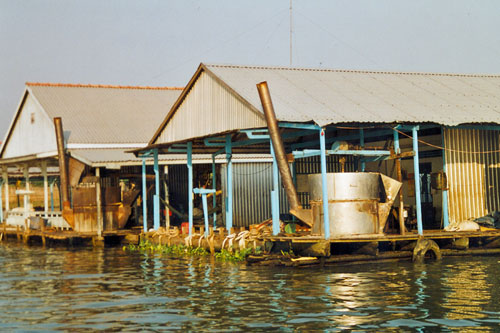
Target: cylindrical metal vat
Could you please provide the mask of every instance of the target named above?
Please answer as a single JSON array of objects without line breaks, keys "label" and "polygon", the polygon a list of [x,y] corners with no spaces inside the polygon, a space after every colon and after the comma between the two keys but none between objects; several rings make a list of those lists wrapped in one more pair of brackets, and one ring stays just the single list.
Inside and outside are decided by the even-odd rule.
[{"label": "cylindrical metal vat", "polygon": [[[378,233],[379,227],[379,220],[378,210],[381,193],[381,187],[380,174],[376,173],[327,173],[328,195],[328,202],[330,230],[331,237],[337,237],[341,235],[365,234]],[[323,229],[322,188],[322,183],[321,174],[311,174],[309,178],[310,202],[313,213],[313,233],[321,234]]]}]

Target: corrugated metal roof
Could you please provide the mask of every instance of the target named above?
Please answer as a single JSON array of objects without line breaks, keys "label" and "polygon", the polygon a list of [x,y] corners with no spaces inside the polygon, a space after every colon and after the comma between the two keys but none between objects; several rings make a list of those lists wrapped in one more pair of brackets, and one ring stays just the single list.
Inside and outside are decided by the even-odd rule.
[{"label": "corrugated metal roof", "polygon": [[151,87],[130,87],[102,85],[87,85],[27,83],[27,87],[51,119],[55,117],[62,117],[64,129],[69,135],[67,143],[85,143],[89,144],[98,143],[147,143],[152,135],[180,94],[183,88]]},{"label": "corrugated metal roof", "polygon": [[202,65],[209,71],[257,109],[263,111],[256,87],[257,83],[267,80],[277,117],[280,121],[301,122],[313,121],[321,126],[333,123],[358,122],[369,122],[386,123],[401,122],[416,123],[429,122],[451,126],[467,123],[493,123],[500,124],[500,76],[492,75],[476,75],[382,72],[287,68],[222,65]]},{"label": "corrugated metal roof", "polygon": [[[105,149],[70,149],[68,150],[72,156],[87,164],[95,166],[101,166],[107,164],[123,164],[138,165],[142,164],[142,160],[140,158],[136,158],[134,154],[126,152],[122,149],[114,149],[109,148]],[[236,163],[250,162],[272,162],[271,156],[267,154],[262,154],[240,155],[236,154],[232,156],[232,161]],[[159,155],[159,160],[161,164],[186,164],[186,154],[173,154],[169,155]],[[198,164],[207,164],[212,163],[212,159],[211,154],[197,154],[193,156],[193,163]],[[216,157],[216,163],[224,163],[226,159],[225,155],[220,155]],[[152,158],[148,160],[148,165],[152,160]]]}]

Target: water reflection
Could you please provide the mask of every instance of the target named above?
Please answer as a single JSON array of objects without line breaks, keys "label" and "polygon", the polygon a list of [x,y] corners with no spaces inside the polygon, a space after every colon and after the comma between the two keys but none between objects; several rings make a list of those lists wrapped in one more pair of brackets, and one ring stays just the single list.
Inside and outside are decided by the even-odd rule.
[{"label": "water reflection", "polygon": [[45,249],[9,243],[0,245],[0,330],[183,330],[256,331],[272,329],[287,331],[305,330],[414,331],[440,330],[455,331],[498,331],[500,326],[499,283],[500,276],[498,258],[471,258],[445,259],[438,263],[416,264],[406,262],[300,269],[247,267],[243,265],[217,262],[211,258],[174,258],[126,253],[119,249]]}]

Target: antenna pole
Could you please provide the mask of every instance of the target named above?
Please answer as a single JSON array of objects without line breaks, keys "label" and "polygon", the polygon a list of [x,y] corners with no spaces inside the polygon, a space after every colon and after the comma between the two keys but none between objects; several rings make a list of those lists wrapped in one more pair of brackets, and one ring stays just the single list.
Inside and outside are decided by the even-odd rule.
[{"label": "antenna pole", "polygon": [[292,35],[293,31],[292,10],[292,0],[290,0],[290,32],[289,36],[290,40],[289,39],[290,51],[289,59],[290,61],[290,68],[292,65]]}]

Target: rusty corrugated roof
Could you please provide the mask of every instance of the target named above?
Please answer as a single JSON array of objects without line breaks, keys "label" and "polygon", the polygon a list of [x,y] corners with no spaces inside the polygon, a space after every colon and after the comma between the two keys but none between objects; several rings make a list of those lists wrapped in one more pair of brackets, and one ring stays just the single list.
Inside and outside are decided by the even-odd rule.
[{"label": "rusty corrugated roof", "polygon": [[427,122],[450,126],[468,123],[491,123],[500,124],[500,75],[479,75],[359,71],[315,69],[304,69],[277,67],[264,67],[204,64],[204,67],[257,109],[262,110],[256,84],[262,81],[268,82],[277,118],[281,121],[300,122],[312,121],[321,126],[334,123],[364,122],[373,123],[420,123]]},{"label": "rusty corrugated roof", "polygon": [[27,83],[27,87],[51,119],[55,117],[62,117],[64,131],[69,134],[67,144],[108,144],[147,143],[157,127],[180,94],[183,88],[157,87],[142,87],[98,85],[33,83]]}]

